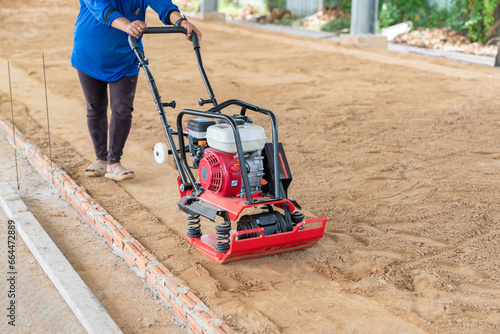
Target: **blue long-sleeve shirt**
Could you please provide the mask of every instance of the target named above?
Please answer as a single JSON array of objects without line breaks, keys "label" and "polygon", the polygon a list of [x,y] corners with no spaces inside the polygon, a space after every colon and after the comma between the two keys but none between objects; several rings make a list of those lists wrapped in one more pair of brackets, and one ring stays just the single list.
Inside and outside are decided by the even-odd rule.
[{"label": "blue long-sleeve shirt", "polygon": [[[73,67],[96,79],[107,82],[114,82],[125,76],[131,76],[139,73],[138,60],[128,44],[128,34],[120,30],[111,27],[111,22],[120,17],[125,17],[131,22],[137,20],[145,21],[146,8],[150,6],[158,14],[161,21],[165,24],[170,24],[169,15],[172,11],[178,11],[178,7],[172,4],[171,0],[80,0],[80,10],[75,24],[74,35],[74,42],[71,60]],[[138,40],[138,43],[142,51],[142,41]]]}]

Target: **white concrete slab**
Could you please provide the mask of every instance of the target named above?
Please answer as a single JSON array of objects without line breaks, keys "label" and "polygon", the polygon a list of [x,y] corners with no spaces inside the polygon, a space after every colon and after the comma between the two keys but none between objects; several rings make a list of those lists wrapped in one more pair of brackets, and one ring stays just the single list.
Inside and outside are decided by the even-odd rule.
[{"label": "white concrete slab", "polygon": [[0,203],[8,217],[16,223],[16,229],[47,275],[51,280],[88,333],[105,334],[122,332],[98,300],[57,247],[17,194],[7,182],[0,182]]}]

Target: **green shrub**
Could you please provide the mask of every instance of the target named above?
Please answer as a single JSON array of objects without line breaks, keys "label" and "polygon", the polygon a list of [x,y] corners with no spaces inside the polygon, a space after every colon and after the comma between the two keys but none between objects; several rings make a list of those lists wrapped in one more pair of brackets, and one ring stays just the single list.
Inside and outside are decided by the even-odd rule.
[{"label": "green shrub", "polygon": [[284,10],[286,7],[286,0],[266,0],[266,5],[269,11],[270,11],[275,8],[277,8],[281,10]]},{"label": "green shrub", "polygon": [[344,17],[342,18],[336,18],[330,21],[325,25],[322,28],[323,31],[334,32],[335,32],[350,28],[350,18],[348,17]]},{"label": "green shrub", "polygon": [[466,34],[474,41],[486,42],[488,39],[487,32],[495,22],[495,12],[500,4],[500,0],[452,0],[451,5],[447,8],[440,8],[435,4],[430,6],[427,0],[412,0],[408,1],[400,0],[382,0],[379,4],[379,27],[382,28],[408,20],[413,21],[415,26],[427,28],[449,28]]},{"label": "green shrub", "polygon": [[464,25],[470,38],[474,41],[486,42],[488,39],[487,32],[495,22],[495,12],[500,3],[500,0],[459,0],[456,2],[465,3],[465,9],[464,14],[466,18],[466,21]]}]

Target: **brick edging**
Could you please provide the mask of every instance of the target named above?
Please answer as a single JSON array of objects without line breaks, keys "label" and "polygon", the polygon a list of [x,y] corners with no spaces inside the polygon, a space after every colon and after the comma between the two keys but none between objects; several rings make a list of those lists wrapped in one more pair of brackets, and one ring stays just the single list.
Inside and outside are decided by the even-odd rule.
[{"label": "brick edging", "polygon": [[22,150],[30,162],[61,194],[66,199],[106,242],[112,249],[114,253],[122,258],[138,277],[146,281],[151,290],[162,303],[170,309],[176,318],[188,331],[196,334],[213,333],[217,334],[232,333],[232,329],[220,319],[191,291],[189,287],[178,283],[177,278],[162,264],[137,240],[130,235],[117,220],[109,214],[99,204],[94,204],[91,196],[86,192],[64,171],[51,162],[49,158],[41,154],[36,146],[25,141],[23,134],[8,121],[0,119],[0,127],[12,144],[15,132],[15,146]]}]

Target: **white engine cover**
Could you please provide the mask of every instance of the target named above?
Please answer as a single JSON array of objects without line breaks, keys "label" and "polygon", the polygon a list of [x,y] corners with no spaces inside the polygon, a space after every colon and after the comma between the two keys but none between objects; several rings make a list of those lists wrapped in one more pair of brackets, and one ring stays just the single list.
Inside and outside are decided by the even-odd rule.
[{"label": "white engine cover", "polygon": [[[230,125],[226,124],[217,124],[217,125],[208,126],[206,134],[207,141],[209,146],[225,152],[232,153],[237,152],[233,131]],[[251,152],[263,149],[267,140],[266,134],[263,128],[257,125],[250,123],[244,123],[243,125],[239,125],[238,128],[240,135],[244,152]]]}]

